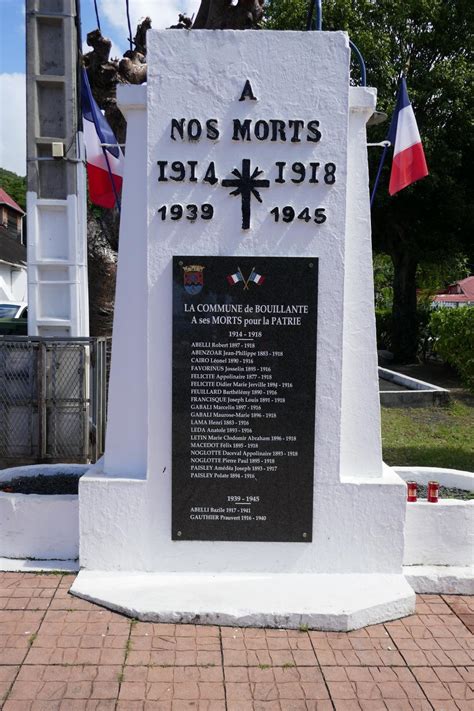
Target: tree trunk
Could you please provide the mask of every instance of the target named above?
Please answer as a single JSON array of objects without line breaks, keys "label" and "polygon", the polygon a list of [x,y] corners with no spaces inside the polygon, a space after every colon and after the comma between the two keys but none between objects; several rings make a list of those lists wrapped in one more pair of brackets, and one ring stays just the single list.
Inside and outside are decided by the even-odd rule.
[{"label": "tree trunk", "polygon": [[418,326],[416,287],[416,281],[417,259],[412,255],[400,243],[400,248],[392,251],[391,256],[394,268],[393,299],[392,315],[393,319],[392,334],[392,347],[395,360],[400,363],[407,363],[416,361],[417,351]]},{"label": "tree trunk", "polygon": [[234,6],[231,0],[201,0],[200,6],[192,28],[197,29],[250,29],[256,27],[263,16],[263,8],[264,0],[239,0]]},{"label": "tree trunk", "polygon": [[88,238],[88,266],[90,335],[95,336],[110,336],[112,332],[118,241],[118,210],[104,210],[101,215],[89,213],[87,230]]}]

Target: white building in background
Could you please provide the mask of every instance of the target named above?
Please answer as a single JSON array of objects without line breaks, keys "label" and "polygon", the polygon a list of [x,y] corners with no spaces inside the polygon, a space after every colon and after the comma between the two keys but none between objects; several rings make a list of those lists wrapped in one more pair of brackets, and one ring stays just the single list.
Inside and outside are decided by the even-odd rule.
[{"label": "white building in background", "polygon": [[23,219],[25,214],[22,209],[4,189],[0,188],[0,301],[17,302],[27,302],[27,292],[26,249],[23,234]]}]

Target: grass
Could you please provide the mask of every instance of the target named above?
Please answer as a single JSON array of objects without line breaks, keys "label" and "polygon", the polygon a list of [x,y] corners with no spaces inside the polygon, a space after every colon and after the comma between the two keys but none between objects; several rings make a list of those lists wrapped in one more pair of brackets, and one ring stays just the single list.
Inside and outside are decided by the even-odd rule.
[{"label": "grass", "polygon": [[382,440],[384,461],[389,465],[402,466],[431,466],[452,468],[474,472],[474,397],[453,398],[452,404],[444,407],[410,408],[382,408]]}]

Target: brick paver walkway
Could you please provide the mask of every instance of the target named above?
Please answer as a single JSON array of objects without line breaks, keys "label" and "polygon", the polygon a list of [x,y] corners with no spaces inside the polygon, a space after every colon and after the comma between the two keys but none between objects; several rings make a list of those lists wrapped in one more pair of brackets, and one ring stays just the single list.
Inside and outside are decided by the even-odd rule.
[{"label": "brick paver walkway", "polygon": [[401,620],[346,633],[226,628],[137,622],[68,595],[73,576],[0,573],[0,693],[4,711],[185,711],[245,711],[249,710],[374,711],[474,711],[474,597],[422,595],[418,599],[417,614]]}]

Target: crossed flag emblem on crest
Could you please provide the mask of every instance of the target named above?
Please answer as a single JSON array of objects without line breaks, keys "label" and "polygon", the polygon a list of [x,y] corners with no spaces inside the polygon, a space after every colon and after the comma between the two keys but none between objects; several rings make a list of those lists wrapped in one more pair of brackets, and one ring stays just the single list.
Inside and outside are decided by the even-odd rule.
[{"label": "crossed flag emblem on crest", "polygon": [[255,268],[252,268],[250,275],[246,280],[243,275],[241,270],[239,266],[237,272],[234,273],[227,276],[227,280],[230,285],[234,285],[239,282],[243,282],[244,286],[244,290],[248,289],[250,283],[254,283],[259,286],[265,281],[265,277],[260,274],[256,272]]}]

